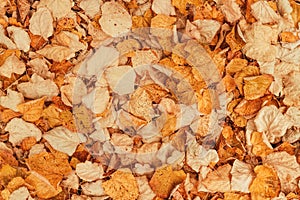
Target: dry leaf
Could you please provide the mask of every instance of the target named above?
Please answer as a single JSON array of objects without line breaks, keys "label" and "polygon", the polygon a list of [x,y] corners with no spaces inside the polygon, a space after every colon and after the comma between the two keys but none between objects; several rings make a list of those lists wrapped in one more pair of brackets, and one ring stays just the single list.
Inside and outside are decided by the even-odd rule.
[{"label": "dry leaf", "polygon": [[256,113],[260,110],[262,102],[262,100],[260,99],[251,100],[247,100],[243,99],[234,109],[234,112],[238,113],[240,115],[244,116],[251,115]]},{"label": "dry leaf", "polygon": [[102,166],[96,163],[92,163],[89,161],[84,162],[86,163],[80,163],[76,165],[76,173],[81,179],[89,182],[94,181],[98,179],[102,179],[103,178],[103,174],[104,172]]},{"label": "dry leaf", "polygon": [[72,1],[70,0],[41,0],[38,5],[38,8],[46,6],[51,12],[54,18],[54,19],[58,19],[64,17],[69,14],[70,14],[72,5]]},{"label": "dry leaf", "polygon": [[45,96],[47,97],[46,101],[51,101],[52,97],[57,96],[59,92],[57,85],[52,81],[48,79],[45,80],[41,77],[36,74],[33,74],[31,78],[30,82],[26,82],[18,84],[17,88],[24,96],[25,97],[31,99],[37,99]]},{"label": "dry leaf", "polygon": [[186,28],[185,30],[187,35],[197,40],[201,43],[208,44],[206,43],[211,43],[213,39],[217,33],[221,26],[219,22],[215,20],[211,20],[206,19],[202,20],[198,20],[191,22],[187,21]]},{"label": "dry leaf", "polygon": [[175,9],[171,3],[171,0],[154,0],[152,3],[152,7],[151,7],[153,11],[157,14],[171,15],[175,15],[176,13],[175,14]]},{"label": "dry leaf", "polygon": [[172,5],[176,7],[182,14],[186,14],[187,13],[186,9],[186,5],[188,1],[189,0],[172,0]]},{"label": "dry leaf", "polygon": [[270,153],[273,152],[272,146],[271,145],[267,139],[265,135],[265,134],[258,132],[253,132],[251,136],[251,142],[253,146],[252,147],[252,152],[254,155],[264,157]]},{"label": "dry leaf", "polygon": [[13,40],[16,45],[17,48],[24,51],[24,52],[28,52],[30,48],[31,39],[30,38],[27,32],[23,29],[19,27],[13,26],[9,26],[7,29],[8,32],[10,36]]},{"label": "dry leaf", "polygon": [[27,63],[28,66],[30,66],[33,72],[45,79],[53,79],[55,76],[55,74],[50,72],[48,67],[49,63],[46,59],[40,58],[37,58],[33,59],[28,62]]},{"label": "dry leaf", "polygon": [[224,193],[224,200],[250,200],[250,196],[248,195],[243,194],[229,193]]},{"label": "dry leaf", "polygon": [[134,90],[135,81],[136,77],[136,74],[134,70],[131,66],[129,66],[125,65],[127,66],[122,66],[110,67],[105,70],[105,76],[107,81],[109,85],[112,90],[113,91],[120,95],[129,94],[133,92]]},{"label": "dry leaf", "polygon": [[79,179],[75,172],[76,171],[72,171],[72,172],[67,175],[67,176],[61,183],[62,186],[67,188],[70,189],[78,190],[79,186]]},{"label": "dry leaf", "polygon": [[68,154],[70,156],[72,156],[75,151],[77,147],[81,142],[78,133],[71,132],[70,130],[64,127],[60,126],[55,128],[43,134],[43,139],[44,137],[55,150]]},{"label": "dry leaf", "polygon": [[258,113],[254,121],[257,129],[257,131],[265,133],[269,141],[269,142],[273,143],[275,140],[275,138],[283,136],[286,132],[287,129],[292,125],[290,121],[284,116],[276,106],[272,105],[270,106],[266,106],[261,109]]},{"label": "dry leaf", "polygon": [[267,74],[263,74],[263,75],[251,77],[248,77],[244,78],[244,82],[245,82],[243,89],[246,101],[247,100],[252,100],[257,99],[263,96],[266,92],[271,84],[273,80],[273,76]]},{"label": "dry leaf", "polygon": [[0,105],[5,108],[8,108],[16,112],[18,112],[19,111],[17,107],[20,104],[24,102],[24,98],[22,94],[18,92],[14,91],[10,89],[7,90],[7,95],[5,96],[0,96]]},{"label": "dry leaf", "polygon": [[91,18],[92,18],[97,14],[100,12],[100,5],[102,4],[102,0],[84,0],[80,2],[79,7],[83,9],[86,15],[90,17]]},{"label": "dry leaf", "polygon": [[19,112],[23,114],[23,116],[22,118],[26,121],[30,122],[34,122],[38,120],[41,116],[43,111],[44,104],[46,97],[42,97],[42,98],[26,102],[26,103],[19,104],[17,108],[18,108]]},{"label": "dry leaf", "polygon": [[102,187],[104,188],[105,193],[109,195],[112,198],[118,200],[128,200],[137,199],[139,194],[138,186],[136,181],[132,173],[127,171],[130,171],[126,169],[119,169],[111,175],[111,179],[107,181],[102,183]]},{"label": "dry leaf", "polygon": [[45,109],[44,110],[42,114],[43,119],[45,119],[49,125],[51,129],[52,128],[56,126],[58,126],[62,124],[60,116],[61,110],[54,105],[52,103],[50,106]]},{"label": "dry leaf", "polygon": [[81,50],[86,50],[88,46],[79,41],[80,37],[79,38],[78,34],[67,31],[61,31],[59,34],[55,35],[55,42],[56,42],[61,45],[67,47],[71,48],[70,49],[73,53],[77,52]]},{"label": "dry leaf", "polygon": [[139,188],[139,195],[138,200],[154,200],[152,199],[156,196],[155,193],[154,193],[149,185],[148,180],[146,176],[140,176],[142,177],[137,177],[135,178]]},{"label": "dry leaf", "polygon": [[300,72],[296,71],[292,72],[284,77],[284,89],[283,91],[285,95],[283,102],[287,105],[292,106],[300,106],[300,84],[298,83],[300,79]]},{"label": "dry leaf", "polygon": [[12,55],[8,57],[0,67],[0,75],[4,76],[8,78],[10,78],[13,73],[19,74],[23,74],[25,71],[26,70],[25,63],[18,58],[15,54],[12,54]]},{"label": "dry leaf", "polygon": [[42,133],[41,132],[34,124],[26,122],[23,120],[19,118],[14,118],[9,122],[5,128],[6,129],[4,130],[9,132],[9,142],[10,142],[15,146],[21,143],[23,139],[27,138],[28,137],[35,137],[36,141],[39,141],[41,138]]},{"label": "dry leaf", "polygon": [[55,186],[51,185],[48,180],[39,174],[33,171],[32,171],[29,176],[25,178],[26,183],[33,187],[34,187],[36,194],[39,198],[42,198],[47,199],[56,196],[60,191],[56,189],[55,190]]},{"label": "dry leaf", "polygon": [[252,4],[251,7],[251,14],[260,22],[264,24],[269,23],[279,22],[278,21],[280,17],[276,14],[276,13],[270,6],[267,1],[257,1],[257,2]]},{"label": "dry leaf", "polygon": [[9,199],[12,200],[33,200],[33,199],[30,194],[27,188],[23,186],[24,187],[21,187],[15,190],[10,194]]},{"label": "dry leaf", "polygon": [[293,126],[300,127],[300,109],[296,107],[289,107],[285,114],[285,116],[287,116],[290,120],[291,121]]},{"label": "dry leaf", "polygon": [[248,63],[249,62],[245,59],[237,58],[232,59],[227,65],[226,68],[226,72],[232,75],[233,74],[243,70],[243,69],[247,67]]},{"label": "dry leaf", "polygon": [[30,2],[27,0],[17,0],[16,3],[17,3],[18,11],[19,14],[22,22],[24,22],[30,10]]},{"label": "dry leaf", "polygon": [[232,177],[231,178],[231,188],[234,192],[235,191],[246,193],[249,193],[249,187],[254,177],[254,176],[251,165],[243,162],[236,159],[234,162],[230,173]]},{"label": "dry leaf", "polygon": [[280,183],[277,175],[272,169],[268,167],[263,165],[259,165],[254,168],[254,172],[256,173],[256,176],[249,188],[249,190],[251,194],[251,199],[255,200],[270,199],[274,197],[277,197],[280,191]]},{"label": "dry leaf", "polygon": [[281,191],[287,193],[295,191],[297,188],[297,183],[296,179],[300,176],[300,166],[296,159],[295,155],[291,155],[284,151],[280,152],[275,152],[270,154],[265,157],[263,161],[264,165],[266,165],[272,167],[276,171],[281,183]]},{"label": "dry leaf", "polygon": [[50,59],[56,62],[62,62],[63,60],[67,60],[75,56],[74,52],[69,48],[69,47],[52,44],[45,46],[44,48],[37,51],[37,53],[42,55],[48,59]]},{"label": "dry leaf", "polygon": [[159,55],[158,51],[152,50],[139,50],[135,51],[131,59],[132,61],[132,66],[135,67],[139,67],[146,66],[150,64],[156,64],[158,63],[160,59],[160,55]]},{"label": "dry leaf", "polygon": [[232,167],[228,164],[218,167],[216,170],[209,173],[208,174],[206,178],[201,182],[209,191],[214,192],[228,192],[231,190],[230,181],[230,172]]},{"label": "dry leaf", "polygon": [[233,23],[240,19],[242,16],[241,11],[239,6],[236,2],[235,0],[225,0],[224,2],[223,0],[223,5],[221,6],[221,10],[225,17],[228,22]]},{"label": "dry leaf", "polygon": [[[87,108],[91,110],[94,114],[100,115],[107,110],[107,108],[109,105],[111,99],[110,94],[110,93],[107,87],[97,87],[88,94],[82,98],[82,101]],[[127,86],[126,84],[125,86]]]},{"label": "dry leaf", "polygon": [[187,163],[194,171],[199,172],[200,167],[203,166],[208,166],[213,163],[217,163],[219,160],[218,153],[214,150],[211,149],[207,150],[196,142],[196,140],[192,140],[188,145],[186,156],[186,161]]},{"label": "dry leaf", "polygon": [[101,196],[105,195],[104,190],[102,187],[102,180],[100,180],[90,183],[85,183],[81,185],[82,190],[83,194],[93,196]]},{"label": "dry leaf", "polygon": [[40,7],[42,8],[38,8],[37,10],[32,16],[29,21],[30,24],[29,27],[30,32],[35,35],[39,35],[43,37],[46,40],[48,40],[48,36],[49,37],[53,35],[53,21],[52,16],[49,10],[50,9],[48,9],[44,7]]},{"label": "dry leaf", "polygon": [[5,31],[4,27],[0,24],[0,44],[6,45],[5,46],[9,49],[16,49],[16,45],[5,35]]},{"label": "dry leaf", "polygon": [[[53,153],[44,152],[30,156],[27,160],[26,158],[26,163],[30,170],[36,172],[46,178],[54,188],[59,188],[58,184],[62,181],[63,177],[68,174],[72,171],[72,169],[68,161],[68,156],[62,153],[57,152]],[[26,181],[27,183],[27,178]]]},{"label": "dry leaf", "polygon": [[173,26],[172,25],[176,22],[176,18],[174,17],[169,16],[161,14],[159,14],[157,15],[151,19],[151,31],[150,29],[151,34],[155,35],[155,36],[164,38],[172,36],[172,32],[171,30]]},{"label": "dry leaf", "polygon": [[186,176],[185,172],[183,170],[177,171],[173,171],[172,166],[165,166],[161,168],[156,170],[151,179],[149,183],[152,189],[156,194],[158,197],[163,198],[168,198],[171,192],[174,188],[177,185],[183,182]]},{"label": "dry leaf", "polygon": [[105,2],[101,7],[102,15],[100,19],[99,20],[100,25],[104,32],[113,37],[117,37],[123,34],[125,34],[129,32],[132,26],[132,22],[131,17],[125,8],[120,4],[116,2]]}]

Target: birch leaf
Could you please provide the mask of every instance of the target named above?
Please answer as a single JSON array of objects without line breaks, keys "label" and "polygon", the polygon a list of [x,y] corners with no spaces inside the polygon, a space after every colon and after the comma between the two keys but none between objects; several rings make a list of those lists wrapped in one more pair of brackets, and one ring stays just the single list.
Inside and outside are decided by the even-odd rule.
[{"label": "birch leaf", "polygon": [[94,181],[98,179],[104,178],[103,177],[103,172],[104,174],[103,168],[99,165],[95,163],[91,163],[90,161],[86,161],[85,163],[80,163],[76,165],[76,174],[82,179],[89,182]]},{"label": "birch leaf", "polygon": [[175,15],[175,9],[173,5],[171,4],[171,0],[154,0],[152,4],[152,10],[157,14],[171,15]]},{"label": "birch leaf", "polygon": [[72,156],[75,151],[77,147],[81,142],[81,141],[78,134],[70,131],[70,130],[64,127],[61,126],[54,128],[44,134],[43,133],[43,138],[45,138],[54,149],[61,152],[68,154],[70,156]]},{"label": "birch leaf", "polygon": [[270,166],[276,171],[281,183],[281,190],[287,193],[294,191],[297,187],[297,185],[296,178],[300,176],[300,166],[296,159],[296,157],[291,155],[284,151],[280,152],[275,152],[270,154],[266,156],[263,162],[265,165]]},{"label": "birch leaf", "polygon": [[58,19],[64,17],[70,13],[71,12],[72,2],[71,0],[41,0],[37,8],[46,6],[51,12],[54,18],[54,19]]},{"label": "birch leaf", "polygon": [[30,48],[30,44],[31,40],[27,32],[23,29],[19,27],[13,26],[11,26],[7,28],[7,30],[11,38],[12,38],[18,49],[25,51],[23,52],[28,52]]},{"label": "birch leaf", "polygon": [[41,138],[42,133],[41,132],[34,124],[26,122],[22,119],[18,118],[14,118],[9,122],[5,128],[6,129],[4,130],[9,132],[9,142],[10,142],[15,146],[21,143],[22,141],[23,140],[28,137],[33,137],[37,140],[35,141],[39,141]]},{"label": "birch leaf", "polygon": [[6,108],[8,108],[16,112],[18,112],[19,111],[17,107],[19,104],[24,102],[24,98],[22,94],[17,92],[10,89],[8,89],[7,92],[7,96],[1,96],[0,99],[0,105]]},{"label": "birch leaf", "polygon": [[259,21],[264,24],[276,22],[278,22],[279,18],[279,17],[276,13],[270,6],[267,1],[257,1],[257,2],[252,4],[251,7],[251,12],[254,17]]},{"label": "birch leaf", "polygon": [[23,114],[23,118],[25,121],[32,122],[36,121],[41,117],[43,110],[44,104],[46,97],[42,97],[42,98],[34,100],[24,103],[18,105],[18,110]]},{"label": "birch leaf", "polygon": [[59,92],[58,88],[54,82],[50,80],[49,79],[45,80],[41,77],[36,74],[33,74],[31,78],[30,82],[28,82],[20,83],[17,87],[18,89],[24,96],[25,97],[32,99],[36,99],[45,96],[47,97],[46,101],[49,101],[53,98],[51,97],[57,96]]},{"label": "birch leaf", "polygon": [[8,49],[16,49],[16,45],[5,35],[5,30],[1,24],[0,25],[0,44],[4,44]]},{"label": "birch leaf", "polygon": [[25,71],[26,70],[25,63],[18,58],[15,54],[12,54],[12,55],[8,57],[0,67],[0,75],[4,76],[8,78],[10,78],[13,73],[19,74],[23,74]]},{"label": "birch leaf", "polygon": [[100,5],[102,4],[102,0],[84,0],[80,2],[79,7],[81,7],[84,11],[87,16],[91,18],[92,18],[97,14],[100,12]]},{"label": "birch leaf", "polygon": [[55,36],[55,39],[60,45],[65,46],[70,48],[74,53],[81,50],[85,50],[87,47],[88,46],[84,44],[79,41],[79,39],[80,39],[78,35],[74,33],[66,31],[63,31],[61,32]]},{"label": "birch leaf", "polygon": [[249,193],[249,187],[254,177],[253,170],[252,172],[252,168],[250,165],[238,160],[235,160],[233,164],[233,166],[230,173],[232,177],[231,180],[231,187],[233,191],[236,191],[245,193]]},{"label": "birch leaf", "polygon": [[120,4],[116,2],[105,2],[101,7],[102,15],[100,19],[99,18],[99,22],[104,32],[113,37],[119,36],[128,32],[129,32],[132,26],[132,21],[131,17],[125,8]]},{"label": "birch leaf", "polygon": [[299,82],[300,78],[300,72],[296,71],[289,73],[288,75],[284,77],[283,82],[284,80],[284,89],[283,91],[285,95],[284,101],[283,99],[284,104],[291,106],[300,106],[300,86]]},{"label": "birch leaf", "polygon": [[276,106],[272,105],[270,106],[266,106],[261,109],[258,113],[254,121],[257,128],[257,131],[262,132],[264,132],[271,143],[273,143],[274,142],[276,137],[280,137],[284,135],[285,134],[287,129],[292,125],[288,118],[284,116]]},{"label": "birch leaf", "polygon": [[225,16],[226,20],[231,23],[233,23],[238,20],[242,17],[241,11],[239,6],[236,2],[235,0],[225,0],[224,2],[223,0],[223,5],[221,6],[221,10]]},{"label": "birch leaf", "polygon": [[29,27],[30,32],[34,34],[34,35],[38,35],[42,36],[45,40],[48,40],[48,36],[49,37],[53,35],[53,19],[49,9],[45,8],[46,7],[42,7],[38,9],[37,10],[32,16],[29,21],[30,24]]},{"label": "birch leaf", "polygon": [[75,56],[74,52],[69,48],[69,47],[52,44],[49,44],[42,49],[37,51],[37,53],[42,55],[49,59],[50,59],[56,62],[61,62],[64,60],[70,59],[71,58]]}]

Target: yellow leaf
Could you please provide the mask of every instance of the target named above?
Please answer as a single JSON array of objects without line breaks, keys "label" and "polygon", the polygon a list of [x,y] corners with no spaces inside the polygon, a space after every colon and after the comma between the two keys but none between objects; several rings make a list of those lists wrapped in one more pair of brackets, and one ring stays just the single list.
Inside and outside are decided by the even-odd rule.
[{"label": "yellow leaf", "polygon": [[256,177],[253,181],[249,188],[251,195],[251,199],[254,200],[272,199],[273,197],[277,197],[280,191],[280,183],[277,174],[272,169],[268,167],[263,165],[260,165],[255,167],[254,172],[256,173]]},{"label": "yellow leaf", "polygon": [[46,97],[42,97],[42,98],[26,102],[26,103],[19,104],[17,107],[18,107],[19,112],[23,114],[23,119],[26,121],[30,122],[34,122],[38,120],[41,116],[43,111],[43,108]]},{"label": "yellow leaf", "polygon": [[245,99],[249,100],[253,100],[261,97],[264,96],[264,95],[271,84],[273,80],[273,76],[267,74],[263,74],[263,75],[251,77],[248,77],[244,78],[244,80],[245,84],[243,89],[244,91]]},{"label": "yellow leaf", "polygon": [[62,112],[59,108],[52,104],[50,106],[45,109],[44,110],[42,113],[42,117],[46,120],[51,128],[58,126],[62,124],[62,121],[60,117],[60,113]]},{"label": "yellow leaf", "polygon": [[13,178],[17,175],[17,169],[14,168],[7,164],[5,164],[5,166],[4,164],[0,170],[0,183],[1,185],[5,184],[5,185]]}]

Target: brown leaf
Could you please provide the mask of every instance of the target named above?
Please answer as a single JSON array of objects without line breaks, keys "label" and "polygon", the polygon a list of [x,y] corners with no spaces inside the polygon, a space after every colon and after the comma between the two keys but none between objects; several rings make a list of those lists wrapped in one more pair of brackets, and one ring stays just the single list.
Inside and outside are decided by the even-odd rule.
[{"label": "brown leaf", "polygon": [[139,192],[137,183],[132,173],[127,171],[126,169],[119,169],[111,175],[111,179],[107,181],[102,183],[102,186],[106,194],[107,194],[112,198],[118,200],[130,200],[135,199],[139,196]]},{"label": "brown leaf", "polygon": [[251,142],[253,146],[252,148],[252,152],[254,155],[264,157],[274,151],[273,150],[273,149],[265,143],[267,141],[264,141],[263,134],[259,132],[253,132],[251,136]]},{"label": "brown leaf", "polygon": [[260,110],[262,102],[264,102],[260,99],[257,99],[253,100],[243,100],[235,107],[234,111],[240,115],[244,116],[251,115],[256,113]]},{"label": "brown leaf", "polygon": [[183,182],[186,176],[185,172],[183,170],[177,171],[173,171],[172,166],[165,166],[161,168],[156,170],[151,179],[149,183],[152,189],[157,195],[158,196],[162,198],[166,198],[168,197],[175,186]]},{"label": "brown leaf", "polygon": [[30,4],[28,0],[17,0],[16,2],[17,4],[18,12],[20,16],[22,22],[24,22],[30,10]]},{"label": "brown leaf", "polygon": [[249,188],[251,195],[251,199],[255,200],[270,199],[274,197],[277,197],[280,191],[280,183],[277,175],[275,171],[270,168],[264,165],[259,165],[254,168],[254,172],[256,173],[256,176]]},{"label": "brown leaf", "polygon": [[38,120],[41,116],[43,111],[44,104],[46,97],[42,97],[42,98],[26,102],[26,103],[19,104],[18,107],[19,112],[23,114],[23,116],[22,118],[26,121],[30,122],[34,122]]}]

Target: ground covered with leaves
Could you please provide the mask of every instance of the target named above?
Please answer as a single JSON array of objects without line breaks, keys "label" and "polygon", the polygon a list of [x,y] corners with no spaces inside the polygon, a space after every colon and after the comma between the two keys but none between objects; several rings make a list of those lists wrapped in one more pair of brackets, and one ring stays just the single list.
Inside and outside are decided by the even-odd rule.
[{"label": "ground covered with leaves", "polygon": [[86,199],[147,200],[159,199],[190,200],[212,199],[217,200],[300,200],[300,2],[295,0],[86,0],[0,0],[0,199],[20,200],[24,199],[65,199],[82,200]]}]

